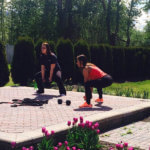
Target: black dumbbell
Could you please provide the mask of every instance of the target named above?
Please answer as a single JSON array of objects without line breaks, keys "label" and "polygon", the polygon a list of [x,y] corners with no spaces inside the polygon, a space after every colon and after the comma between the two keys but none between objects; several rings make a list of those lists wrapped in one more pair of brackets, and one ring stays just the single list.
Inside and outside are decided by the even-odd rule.
[{"label": "black dumbbell", "polygon": [[[65,102],[67,106],[70,106],[71,105],[71,101],[70,100],[66,100],[66,102]],[[63,100],[62,99],[58,99],[58,104],[62,104],[63,102]]]}]

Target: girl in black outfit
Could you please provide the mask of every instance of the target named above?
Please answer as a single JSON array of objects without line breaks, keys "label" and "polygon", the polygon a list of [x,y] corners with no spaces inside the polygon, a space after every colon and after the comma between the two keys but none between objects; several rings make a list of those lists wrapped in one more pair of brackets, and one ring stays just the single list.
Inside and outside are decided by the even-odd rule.
[{"label": "girl in black outfit", "polygon": [[44,87],[43,83],[48,82],[50,82],[55,81],[57,84],[59,88],[59,92],[61,96],[66,95],[66,91],[63,84],[61,77],[61,70],[57,60],[57,58],[55,54],[51,52],[50,48],[48,43],[42,43],[41,50],[40,65],[41,63],[41,71],[35,74],[35,79],[37,83],[38,88],[37,93],[44,93]]}]

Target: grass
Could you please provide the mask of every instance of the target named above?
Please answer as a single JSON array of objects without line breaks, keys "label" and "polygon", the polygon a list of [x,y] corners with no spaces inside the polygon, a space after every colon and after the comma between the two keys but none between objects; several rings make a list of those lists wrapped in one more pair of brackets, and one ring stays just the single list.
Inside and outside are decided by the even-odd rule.
[{"label": "grass", "polygon": [[[117,83],[113,83],[112,85],[108,87],[103,89],[103,93],[105,94],[112,95],[125,96],[129,97],[146,98],[150,98],[150,80],[143,80],[145,81],[131,82]],[[69,85],[65,85],[67,91],[71,91],[74,90],[72,91],[84,92],[84,87],[79,85],[73,86]],[[4,86],[16,86],[19,84],[14,84],[13,80],[12,82],[11,73],[9,79],[9,82]],[[97,93],[97,91],[94,87],[93,93]],[[8,66],[10,71],[11,68],[10,63]],[[57,90],[57,86],[55,87],[56,84],[55,83],[53,88],[56,88]],[[31,85],[33,85],[32,83]]]}]

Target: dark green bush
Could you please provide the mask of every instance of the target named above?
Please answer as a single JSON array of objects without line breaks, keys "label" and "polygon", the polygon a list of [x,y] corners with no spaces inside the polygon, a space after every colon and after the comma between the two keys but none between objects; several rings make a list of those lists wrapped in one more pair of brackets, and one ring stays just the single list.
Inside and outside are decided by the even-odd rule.
[{"label": "dark green bush", "polygon": [[63,80],[67,80],[66,79],[68,80],[73,77],[74,65],[73,49],[73,45],[71,41],[69,40],[60,39],[57,44],[56,49],[58,60],[59,63],[62,70],[62,74]]},{"label": "dark green bush", "polygon": [[54,41],[48,41],[48,43],[52,52],[56,54],[55,43]]},{"label": "dark green bush", "polygon": [[35,58],[34,47],[32,39],[28,37],[20,37],[17,41],[14,48],[14,54],[12,63],[12,67],[11,71],[12,75],[12,80],[13,78],[14,83],[18,83],[22,85],[27,85],[27,83],[28,81],[33,79],[35,67]]},{"label": "dark green bush", "polygon": [[126,48],[124,49],[125,51],[125,76],[127,77],[124,77],[128,80],[135,80],[136,78],[136,74],[137,76],[136,71],[136,57],[135,56],[136,52],[136,48]]},{"label": "dark green bush", "polygon": [[[76,62],[76,57],[81,54],[83,54],[87,56],[89,62],[90,60],[90,58],[89,47],[86,41],[82,40],[79,40],[76,44],[75,42],[74,49],[74,57]],[[79,67],[78,69],[76,65],[75,68],[74,75],[73,79],[74,83],[79,83],[77,82],[82,83],[83,83],[83,77],[79,69]]]},{"label": "dark green bush", "polygon": [[121,47],[112,47],[113,51],[113,68],[114,72],[113,77],[115,81],[123,81],[121,80],[125,79],[125,58],[124,49]]},{"label": "dark green bush", "polygon": [[41,46],[44,40],[40,39],[39,39],[35,45],[36,61],[36,67],[35,72],[39,72],[41,70],[40,59],[41,50]]},{"label": "dark green bush", "polygon": [[79,40],[76,44],[75,42],[74,49],[74,53],[75,59],[78,55],[82,54],[86,55],[89,61],[90,61],[89,47],[86,41],[82,40]]},{"label": "dark green bush", "polygon": [[5,85],[9,80],[9,73],[8,64],[7,63],[5,50],[4,43],[3,44],[0,40],[0,87]]},{"label": "dark green bush", "polygon": [[106,67],[106,73],[110,74],[113,78],[114,71],[113,66],[113,56],[112,47],[111,47],[107,45],[105,45],[106,51],[106,65],[105,63]]},{"label": "dark green bush", "polygon": [[144,64],[145,68],[144,66],[145,70],[145,77],[146,79],[150,79],[150,68],[149,70],[150,64],[150,49],[143,49],[144,56],[145,60],[145,66]]}]

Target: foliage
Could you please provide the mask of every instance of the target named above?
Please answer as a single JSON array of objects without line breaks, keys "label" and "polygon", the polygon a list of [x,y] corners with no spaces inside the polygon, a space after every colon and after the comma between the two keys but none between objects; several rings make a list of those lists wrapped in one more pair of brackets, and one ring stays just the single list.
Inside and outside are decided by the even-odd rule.
[{"label": "foliage", "polygon": [[73,45],[71,41],[69,40],[60,39],[57,44],[56,48],[58,60],[62,71],[62,77],[64,81],[65,79],[68,80],[71,78],[73,78],[74,66],[73,50]]},{"label": "foliage", "polygon": [[0,41],[0,87],[5,85],[9,80],[9,75],[8,64],[7,63],[5,50],[4,43]]},{"label": "foliage", "polygon": [[14,50],[14,54],[13,58],[11,71],[12,75],[12,80],[13,78],[14,83],[20,83],[22,85],[27,85],[28,80],[32,80],[33,79],[35,63],[35,58],[34,47],[33,43],[31,39],[27,37],[20,37],[16,43],[15,46]]},{"label": "foliage", "polygon": [[[78,118],[74,118],[72,123],[73,125],[73,127],[68,131],[67,138],[68,144],[70,147],[74,147],[73,146],[81,149],[96,150],[100,148],[101,147],[103,147],[99,144],[99,140],[98,133],[101,131],[98,129],[99,125],[100,124],[96,123],[95,124],[89,121],[85,121],[85,124],[83,121],[83,117],[80,117],[80,121],[77,126]],[[68,124],[70,123],[69,121]]]},{"label": "foliage", "polygon": [[121,47],[112,47],[113,51],[113,73],[114,71],[113,77],[115,81],[119,81],[125,79],[125,56],[124,49]]},{"label": "foliage", "polygon": [[[8,2],[3,0],[0,3],[0,17],[1,21],[0,36],[1,40],[14,44],[19,36],[31,36],[35,43],[39,38],[56,41],[62,37],[66,39],[68,38],[75,43],[79,39],[83,39],[91,44],[98,43],[109,43],[109,39],[115,40],[115,45],[125,45],[128,40],[130,45],[138,45],[141,43],[136,41],[132,36],[137,30],[134,29],[135,19],[139,16],[140,12],[139,4],[139,0],[132,0],[127,5],[127,2],[118,0],[114,1],[105,1],[107,0],[99,1],[92,1],[88,0],[84,1],[70,0],[61,0],[63,1],[55,0],[43,0],[45,1],[37,0],[12,0]],[[148,43],[147,39],[148,38],[144,39],[140,35],[137,40],[140,41],[140,38],[145,47]],[[149,2],[145,4],[147,11],[149,8]],[[113,34],[115,38],[113,39]],[[131,38],[131,42],[129,41]]]}]

